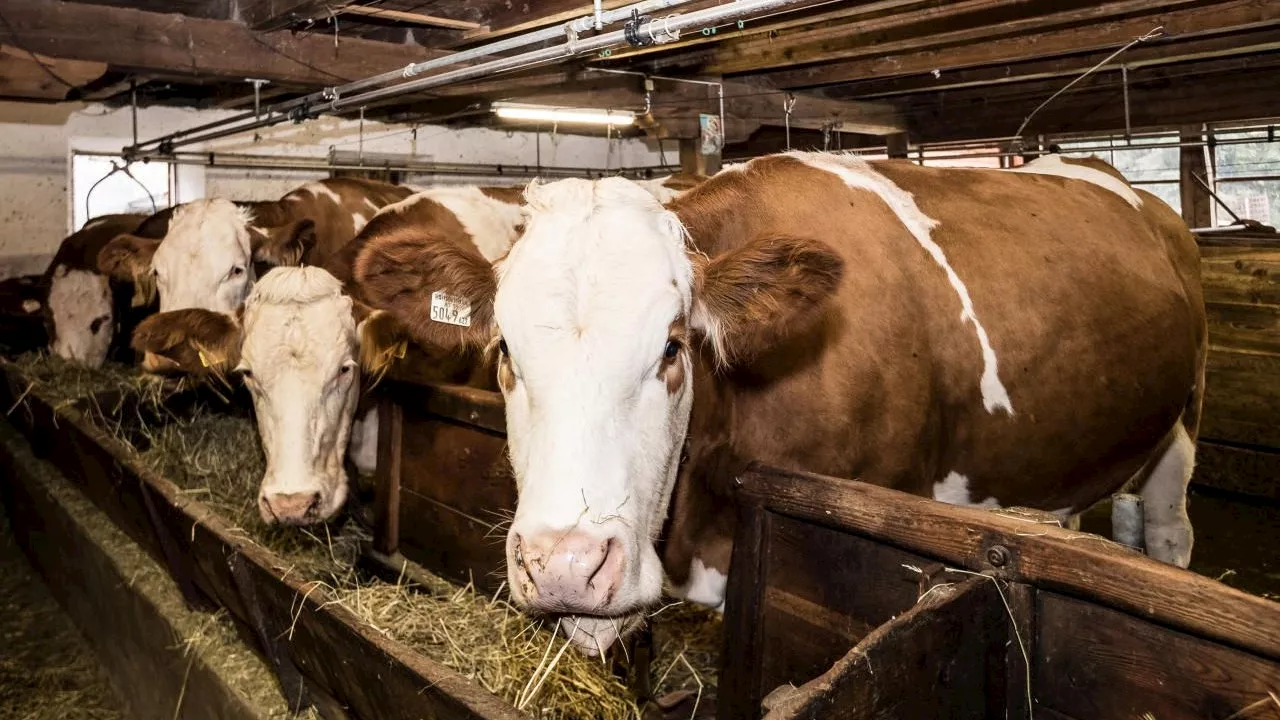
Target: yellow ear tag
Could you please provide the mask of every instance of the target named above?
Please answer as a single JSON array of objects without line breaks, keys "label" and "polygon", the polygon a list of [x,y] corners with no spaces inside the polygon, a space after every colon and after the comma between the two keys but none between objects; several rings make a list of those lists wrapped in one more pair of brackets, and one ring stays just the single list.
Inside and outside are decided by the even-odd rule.
[{"label": "yellow ear tag", "polygon": [[396,345],[396,349],[395,356],[398,359],[404,359],[406,355],[407,343],[401,342]]},{"label": "yellow ear tag", "polygon": [[205,354],[202,350],[198,350],[198,356],[203,367],[207,368],[210,367],[210,363],[208,361]]}]

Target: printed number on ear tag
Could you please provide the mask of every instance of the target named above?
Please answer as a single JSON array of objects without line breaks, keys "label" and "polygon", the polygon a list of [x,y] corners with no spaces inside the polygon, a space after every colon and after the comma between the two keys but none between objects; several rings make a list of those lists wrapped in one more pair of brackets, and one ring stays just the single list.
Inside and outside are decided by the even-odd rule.
[{"label": "printed number on ear tag", "polygon": [[469,327],[471,323],[471,307],[469,302],[464,298],[449,295],[442,291],[434,291],[431,297],[431,317],[433,321],[465,327]]}]

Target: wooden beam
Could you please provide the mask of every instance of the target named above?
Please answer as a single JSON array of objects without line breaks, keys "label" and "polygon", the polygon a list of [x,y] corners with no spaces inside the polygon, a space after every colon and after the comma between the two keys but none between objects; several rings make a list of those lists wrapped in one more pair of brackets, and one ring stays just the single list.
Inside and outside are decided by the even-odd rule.
[{"label": "wooden beam", "polygon": [[102,62],[119,68],[187,76],[242,79],[250,77],[303,86],[333,85],[402,67],[411,62],[437,57],[444,53],[413,46],[345,38],[335,48],[332,36],[296,35],[288,32],[258,33],[237,22],[201,19],[88,4],[42,0],[5,0],[4,14],[26,46],[36,52],[67,59]]},{"label": "wooden beam", "polygon": [[1184,40],[1156,40],[1133,48],[1109,64],[1099,67],[1114,51],[1110,49],[1085,54],[1041,60],[1002,63],[997,65],[924,74],[910,77],[897,77],[833,87],[820,94],[835,99],[879,100],[927,92],[951,91],[1058,78],[1074,78],[1095,67],[1097,72],[1119,72],[1121,62],[1131,70],[1179,63],[1276,51],[1280,49],[1280,25],[1259,30]]},{"label": "wooden beam", "polygon": [[233,17],[240,20],[254,30],[274,30],[311,19],[318,15],[327,15],[326,4],[323,0],[236,0],[233,9]]},{"label": "wooden beam", "polygon": [[686,174],[702,176],[710,176],[716,174],[721,169],[721,155],[717,153],[711,155],[703,154],[700,139],[696,138],[681,138],[678,145],[681,171]]},{"label": "wooden beam", "polygon": [[909,156],[909,137],[907,133],[896,133],[886,137],[888,157],[892,159],[907,159]]},{"label": "wooden beam", "polygon": [[[1206,188],[1197,180],[1196,175],[1207,183],[1211,181],[1208,169],[1207,155],[1210,149],[1205,146],[1180,148],[1180,190],[1182,215],[1189,227],[1196,228],[1208,227],[1212,225],[1212,199]],[[1204,133],[1200,126],[1190,126],[1182,129],[1180,136],[1181,142],[1190,143],[1202,141]]]},{"label": "wooden beam", "polygon": [[346,5],[334,10],[340,14],[367,17],[414,25],[481,32],[488,27],[478,23],[451,19],[449,18],[371,6],[359,5]]},{"label": "wooden beam", "polygon": [[55,58],[29,53],[25,50],[0,44],[0,97],[60,101],[68,99],[72,91],[103,76],[107,70],[105,63]]},{"label": "wooden beam", "polygon": [[[919,41],[847,51],[860,55],[859,59],[841,61],[819,66],[768,73],[766,77],[781,87],[812,87],[880,77],[910,75],[950,69],[981,66],[1117,48],[1159,26],[1164,26],[1166,36],[1190,39],[1214,34],[1274,26],[1280,21],[1269,0],[1230,0],[1209,6],[1162,12],[1150,12],[1100,23],[992,38],[993,31],[968,30],[934,35],[925,48]],[[1112,8],[1127,3],[1107,3]]]}]

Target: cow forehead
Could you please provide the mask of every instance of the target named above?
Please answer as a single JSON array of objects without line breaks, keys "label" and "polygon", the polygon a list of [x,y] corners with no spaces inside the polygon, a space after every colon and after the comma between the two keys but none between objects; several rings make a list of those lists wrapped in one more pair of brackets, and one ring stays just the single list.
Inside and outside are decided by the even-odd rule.
[{"label": "cow forehead", "polygon": [[50,286],[48,300],[49,311],[56,317],[81,317],[92,319],[110,312],[112,307],[109,282],[106,277],[91,271],[72,269],[62,275],[54,276]]},{"label": "cow forehead", "polygon": [[225,271],[224,265],[238,261],[247,261],[251,253],[248,227],[250,218],[246,210],[223,198],[193,201],[175,211],[165,238],[159,245],[153,258],[153,265],[159,266],[175,262],[182,262],[187,258],[199,259],[202,264],[207,264],[212,272],[221,273]]},{"label": "cow forehead", "polygon": [[583,192],[587,187],[568,188],[579,192],[548,200],[545,194],[555,183],[540,189],[542,204],[530,208],[526,232],[502,264],[494,314],[509,343],[535,340],[541,346],[571,343],[593,345],[595,353],[626,354],[653,342],[654,336],[664,336],[673,318],[689,309],[693,269],[684,249],[682,228],[643,188],[635,187],[640,195]]},{"label": "cow forehead", "polygon": [[295,369],[301,367],[327,368],[335,366],[351,358],[356,348],[356,330],[349,300],[341,294],[304,303],[258,304],[247,309],[244,318],[243,359],[258,373],[273,369]]}]

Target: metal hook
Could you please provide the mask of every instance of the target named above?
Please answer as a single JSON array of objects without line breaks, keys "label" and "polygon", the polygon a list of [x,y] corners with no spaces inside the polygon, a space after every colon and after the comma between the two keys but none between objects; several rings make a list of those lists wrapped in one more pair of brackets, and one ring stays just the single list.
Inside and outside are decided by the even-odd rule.
[{"label": "metal hook", "polygon": [[792,150],[790,132],[790,119],[796,100],[795,96],[789,92],[785,94],[783,103],[784,113],[784,119],[786,147],[788,151]]}]

